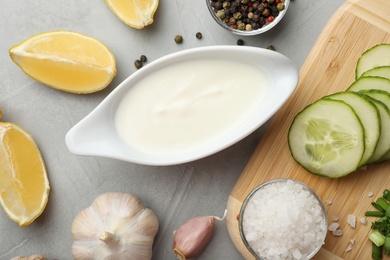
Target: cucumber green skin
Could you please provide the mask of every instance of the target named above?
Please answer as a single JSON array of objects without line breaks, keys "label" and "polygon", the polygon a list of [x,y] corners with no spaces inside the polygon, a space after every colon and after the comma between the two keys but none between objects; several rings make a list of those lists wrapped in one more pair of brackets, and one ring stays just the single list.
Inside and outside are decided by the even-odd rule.
[{"label": "cucumber green skin", "polygon": [[345,102],[353,108],[360,120],[363,126],[364,131],[365,143],[365,151],[361,160],[359,166],[365,165],[374,152],[381,134],[381,124],[379,111],[373,102],[368,99],[365,95],[358,92],[347,91],[345,92],[340,92],[336,93],[323,97],[324,98],[343,101]]},{"label": "cucumber green skin", "polygon": [[376,67],[365,72],[360,76],[363,77],[368,77],[372,76],[377,77],[381,77],[386,78],[390,80],[390,66],[382,66],[380,67]]},{"label": "cucumber green skin", "polygon": [[363,73],[367,71],[376,67],[385,66],[390,66],[390,44],[378,44],[365,51],[360,57],[358,60],[356,67],[356,71],[355,76],[356,79],[360,78]]},{"label": "cucumber green skin", "polygon": [[348,87],[347,91],[353,91],[357,92],[363,90],[368,90],[375,89],[382,90],[386,91],[390,93],[390,80],[386,78],[374,76],[369,76],[371,77],[361,77],[353,83]]},{"label": "cucumber green skin", "polygon": [[376,150],[372,156],[367,162],[367,164],[380,163],[382,157],[389,151],[388,147],[389,149],[388,135],[382,134],[385,133],[389,128],[387,123],[385,126],[385,122],[387,122],[390,120],[390,116],[385,105],[381,102],[377,100],[373,99],[372,100],[379,110],[381,115],[381,133],[382,133],[377,146]]},{"label": "cucumber green skin", "polygon": [[381,101],[389,110],[390,108],[390,93],[386,91],[377,89],[372,89],[368,90],[362,90],[358,92],[369,97],[370,97],[376,100]]},{"label": "cucumber green skin", "polygon": [[368,162],[375,163],[381,163],[390,159],[390,120],[389,122],[390,116],[390,93],[382,90],[371,89],[373,90],[359,91],[373,100],[377,107],[382,106],[382,110],[381,114],[382,120],[382,133],[379,142],[382,147],[381,149],[383,151],[375,155],[374,152],[373,158]]},{"label": "cucumber green skin", "polygon": [[[288,143],[291,154],[295,161],[305,169],[312,174],[330,178],[339,178],[347,175],[357,170],[365,149],[364,142],[364,131],[360,120],[353,109],[347,103],[338,100],[324,99],[320,99],[306,107],[296,115],[288,131]],[[301,151],[305,151],[305,137],[302,137],[305,129],[304,124],[313,117],[323,117],[337,123],[338,125],[342,124],[349,133],[353,133],[356,138],[356,144],[348,153],[344,153],[343,157],[329,163],[324,164],[320,169],[314,169],[310,164],[310,159]],[[337,120],[332,119],[337,118]]]}]

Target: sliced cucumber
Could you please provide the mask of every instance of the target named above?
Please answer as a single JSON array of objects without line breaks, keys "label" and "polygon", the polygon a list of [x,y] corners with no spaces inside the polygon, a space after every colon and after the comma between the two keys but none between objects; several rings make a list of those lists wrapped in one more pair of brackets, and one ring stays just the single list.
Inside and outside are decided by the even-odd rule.
[{"label": "sliced cucumber", "polygon": [[374,76],[386,78],[390,80],[390,66],[380,66],[382,67],[377,67],[369,70],[365,72],[361,75],[361,77],[365,77]]},{"label": "sliced cucumber", "polygon": [[321,99],[309,105],[296,115],[290,127],[288,135],[288,142],[291,153],[294,159],[304,168],[308,171],[314,174],[332,178],[338,178],[346,175],[354,171],[358,168],[365,149],[364,132],[361,122],[352,107],[343,101],[327,99]]},{"label": "sliced cucumber", "polygon": [[371,99],[380,111],[381,121],[381,136],[378,142],[377,149],[367,163],[380,163],[389,159],[390,157],[390,99],[390,95],[388,92],[380,90],[370,90],[366,91],[360,91],[365,95],[371,98]]},{"label": "sliced cucumber", "polygon": [[377,89],[386,91],[390,93],[390,80],[382,77],[361,77],[353,83],[348,87],[347,91],[353,91],[357,92],[363,90]]},{"label": "sliced cucumber", "polygon": [[390,151],[388,151],[385,155],[380,158],[377,162],[378,163],[386,162],[386,161],[390,160]]},{"label": "sliced cucumber", "polygon": [[367,71],[376,67],[385,66],[390,66],[390,44],[378,44],[369,49],[362,54],[357,63],[356,70],[356,76],[355,74],[356,79],[360,78],[363,73]]},{"label": "sliced cucumber", "polygon": [[390,108],[390,93],[386,91],[377,89],[373,89],[369,90],[363,90],[358,92],[362,94],[368,96],[372,98],[381,101],[389,110]]},{"label": "sliced cucumber", "polygon": [[346,175],[367,164],[378,163],[390,160],[390,43],[376,45],[369,49],[361,55],[356,66],[356,81],[350,85],[346,92],[341,92],[326,96],[307,106],[295,116],[288,133],[288,143],[292,156],[298,164],[311,173],[332,178],[338,178]]},{"label": "sliced cucumber", "polygon": [[390,116],[389,112],[384,104],[378,100],[372,99],[373,102],[377,107],[379,111],[381,119],[381,135],[374,153],[371,157],[367,162],[367,164],[378,163],[379,163],[382,157],[389,151],[390,145],[389,128],[390,130]]},{"label": "sliced cucumber", "polygon": [[336,100],[340,100],[345,102],[353,108],[360,120],[362,124],[364,131],[365,147],[365,151],[360,161],[359,166],[365,165],[374,152],[381,134],[381,125],[379,112],[377,108],[368,98],[361,94],[356,92],[349,91],[347,92],[341,92],[337,93],[324,97],[325,98]]}]

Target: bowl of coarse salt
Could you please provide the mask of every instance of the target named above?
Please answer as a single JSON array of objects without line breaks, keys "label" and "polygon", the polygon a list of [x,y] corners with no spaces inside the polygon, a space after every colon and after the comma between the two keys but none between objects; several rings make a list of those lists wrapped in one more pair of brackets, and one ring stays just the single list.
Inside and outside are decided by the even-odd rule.
[{"label": "bowl of coarse salt", "polygon": [[239,218],[239,231],[244,244],[250,252],[258,259],[265,259],[269,260],[278,259],[310,259],[318,252],[324,243],[327,231],[327,217],[325,209],[319,197],[310,187],[303,183],[292,179],[275,179],[266,182],[258,186],[247,196],[242,205]]}]

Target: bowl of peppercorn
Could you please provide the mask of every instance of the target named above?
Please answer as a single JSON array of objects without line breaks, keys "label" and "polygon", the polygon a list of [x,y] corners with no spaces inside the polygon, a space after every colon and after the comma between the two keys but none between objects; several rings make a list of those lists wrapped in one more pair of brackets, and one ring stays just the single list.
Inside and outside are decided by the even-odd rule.
[{"label": "bowl of peppercorn", "polygon": [[222,27],[235,34],[246,36],[257,35],[265,32],[271,29],[281,21],[287,10],[290,2],[290,0],[206,0],[207,5],[210,12],[215,21]]}]

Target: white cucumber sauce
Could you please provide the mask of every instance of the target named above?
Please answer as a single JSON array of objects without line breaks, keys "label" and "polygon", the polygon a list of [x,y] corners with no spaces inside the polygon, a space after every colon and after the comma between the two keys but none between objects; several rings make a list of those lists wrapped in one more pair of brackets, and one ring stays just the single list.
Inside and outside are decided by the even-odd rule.
[{"label": "white cucumber sauce", "polygon": [[188,61],[182,61],[165,67],[153,72],[133,85],[123,97],[115,114],[115,126],[120,137],[130,146],[150,154],[163,154],[183,152],[190,150],[219,138],[241,124],[248,118],[265,96],[269,84],[266,80],[265,74],[257,67],[233,60],[199,58]]}]

